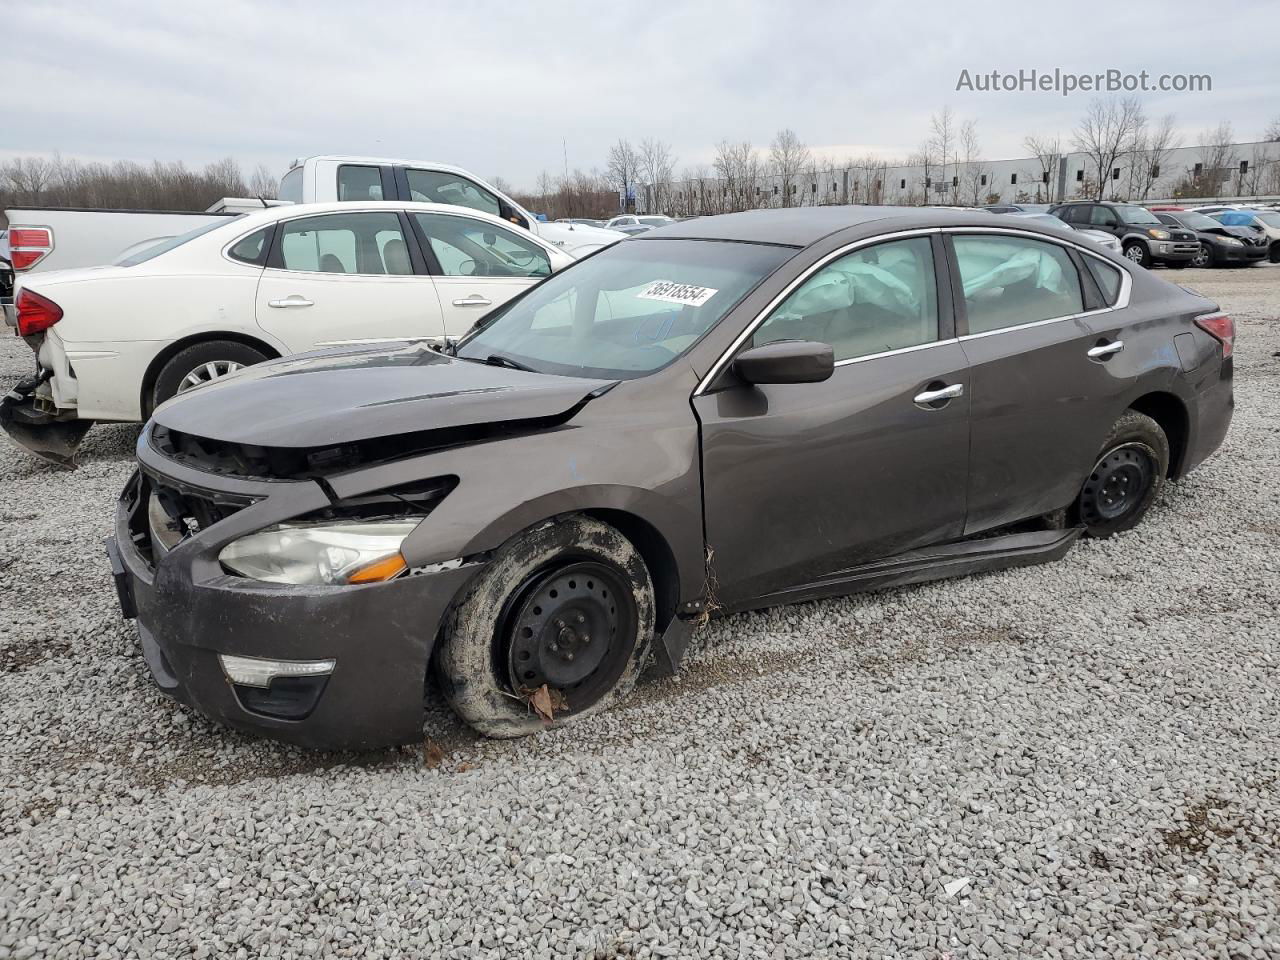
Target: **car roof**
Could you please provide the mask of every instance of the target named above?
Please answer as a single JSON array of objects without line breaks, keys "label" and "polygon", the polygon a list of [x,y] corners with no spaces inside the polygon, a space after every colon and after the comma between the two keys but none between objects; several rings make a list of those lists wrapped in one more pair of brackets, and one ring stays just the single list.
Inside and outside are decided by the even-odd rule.
[{"label": "car roof", "polygon": [[925,227],[966,225],[1009,226],[1008,216],[976,210],[957,210],[926,207],[878,206],[850,205],[757,210],[703,217],[658,228],[632,237],[634,243],[662,239],[700,239],[763,243],[797,247],[806,247],[836,232],[874,222],[882,224],[884,231]]}]

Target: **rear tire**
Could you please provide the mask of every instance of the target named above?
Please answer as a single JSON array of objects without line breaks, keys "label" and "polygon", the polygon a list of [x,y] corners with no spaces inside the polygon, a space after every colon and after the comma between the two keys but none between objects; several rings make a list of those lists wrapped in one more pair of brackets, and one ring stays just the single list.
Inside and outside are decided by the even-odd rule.
[{"label": "rear tire", "polygon": [[1146,246],[1140,242],[1134,241],[1124,245],[1123,250],[1124,256],[1132,262],[1145,268],[1150,268],[1152,264],[1152,258]]},{"label": "rear tire", "polygon": [[243,343],[229,340],[213,340],[194,344],[181,350],[167,361],[156,377],[149,401],[148,415],[162,403],[181,392],[233,373],[242,368],[268,360],[267,354]]},{"label": "rear tire", "polygon": [[1074,522],[1085,527],[1086,536],[1102,539],[1134,527],[1141,521],[1161,490],[1168,470],[1170,451],[1167,436],[1155,420],[1136,411],[1127,410],[1113,426],[1102,446],[1100,454],[1071,511]]},{"label": "rear tire", "polygon": [[1280,241],[1275,241],[1270,245],[1268,258],[1271,263],[1280,263]]},{"label": "rear tire", "polygon": [[[494,738],[516,738],[607,709],[630,695],[649,658],[654,630],[654,593],[648,568],[632,543],[616,529],[590,517],[572,513],[522,533],[503,545],[447,618],[434,663],[444,695],[456,713],[478,732]],[[532,711],[528,696],[543,685],[563,696],[566,706],[548,725]]]}]

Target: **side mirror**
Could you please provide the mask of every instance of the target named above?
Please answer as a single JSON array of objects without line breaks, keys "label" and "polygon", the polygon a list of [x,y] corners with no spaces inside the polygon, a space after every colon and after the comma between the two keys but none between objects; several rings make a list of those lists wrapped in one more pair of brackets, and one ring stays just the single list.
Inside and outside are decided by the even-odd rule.
[{"label": "side mirror", "polygon": [[1110,219],[1105,221],[1103,225],[1108,228],[1117,228],[1119,224],[1116,220]]},{"label": "side mirror", "polygon": [[796,340],[775,342],[752,348],[738,355],[734,362],[734,370],[745,382],[757,384],[811,383],[824,381],[831,377],[834,370],[834,354],[831,345],[817,342]]}]

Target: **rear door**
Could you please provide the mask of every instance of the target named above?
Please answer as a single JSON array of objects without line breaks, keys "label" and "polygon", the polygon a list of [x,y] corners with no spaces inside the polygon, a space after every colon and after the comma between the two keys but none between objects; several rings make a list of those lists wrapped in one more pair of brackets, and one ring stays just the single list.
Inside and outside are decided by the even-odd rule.
[{"label": "rear door", "polygon": [[458,214],[414,212],[409,217],[433,274],[448,336],[459,337],[466,333],[475,321],[552,273],[552,256],[526,233],[497,226],[489,221]]},{"label": "rear door", "polygon": [[443,337],[445,321],[433,282],[406,231],[403,217],[395,211],[354,211],[297,218],[279,223],[269,261],[258,286],[256,314],[259,325],[296,352],[339,343],[417,337]]},{"label": "rear door", "polygon": [[953,334],[949,284],[937,285],[934,263],[943,259],[939,240],[923,235],[862,247],[833,260],[812,274],[772,311],[743,348],[781,340],[809,340],[831,344],[838,364],[831,378],[822,383],[753,385],[738,382],[695,398],[694,406],[702,426],[705,526],[720,599],[730,605],[814,581],[852,566],[960,536],[964,523],[969,440],[969,377],[965,357]]},{"label": "rear door", "polygon": [[948,237],[957,282],[957,323],[972,376],[972,424],[966,535],[1054,511],[1072,503],[1095,459],[1117,400],[1127,387],[1111,368],[1123,364],[1115,344],[1120,338],[1094,332],[1091,307],[1101,306],[1093,281],[1082,278],[1076,257],[1064,246],[1041,238],[1011,233],[956,232]]}]

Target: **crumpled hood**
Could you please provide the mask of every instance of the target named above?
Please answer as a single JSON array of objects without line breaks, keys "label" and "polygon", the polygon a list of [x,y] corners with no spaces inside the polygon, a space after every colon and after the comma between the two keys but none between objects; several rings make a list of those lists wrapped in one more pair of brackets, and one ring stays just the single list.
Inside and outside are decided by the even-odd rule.
[{"label": "crumpled hood", "polygon": [[312,448],[422,431],[547,418],[565,414],[595,391],[612,384],[608,381],[533,373],[448,357],[420,344],[408,343],[401,347],[361,346],[301,354],[248,368],[240,373],[178,395],[158,408],[153,419],[160,425],[190,435],[234,443],[269,447]]}]

